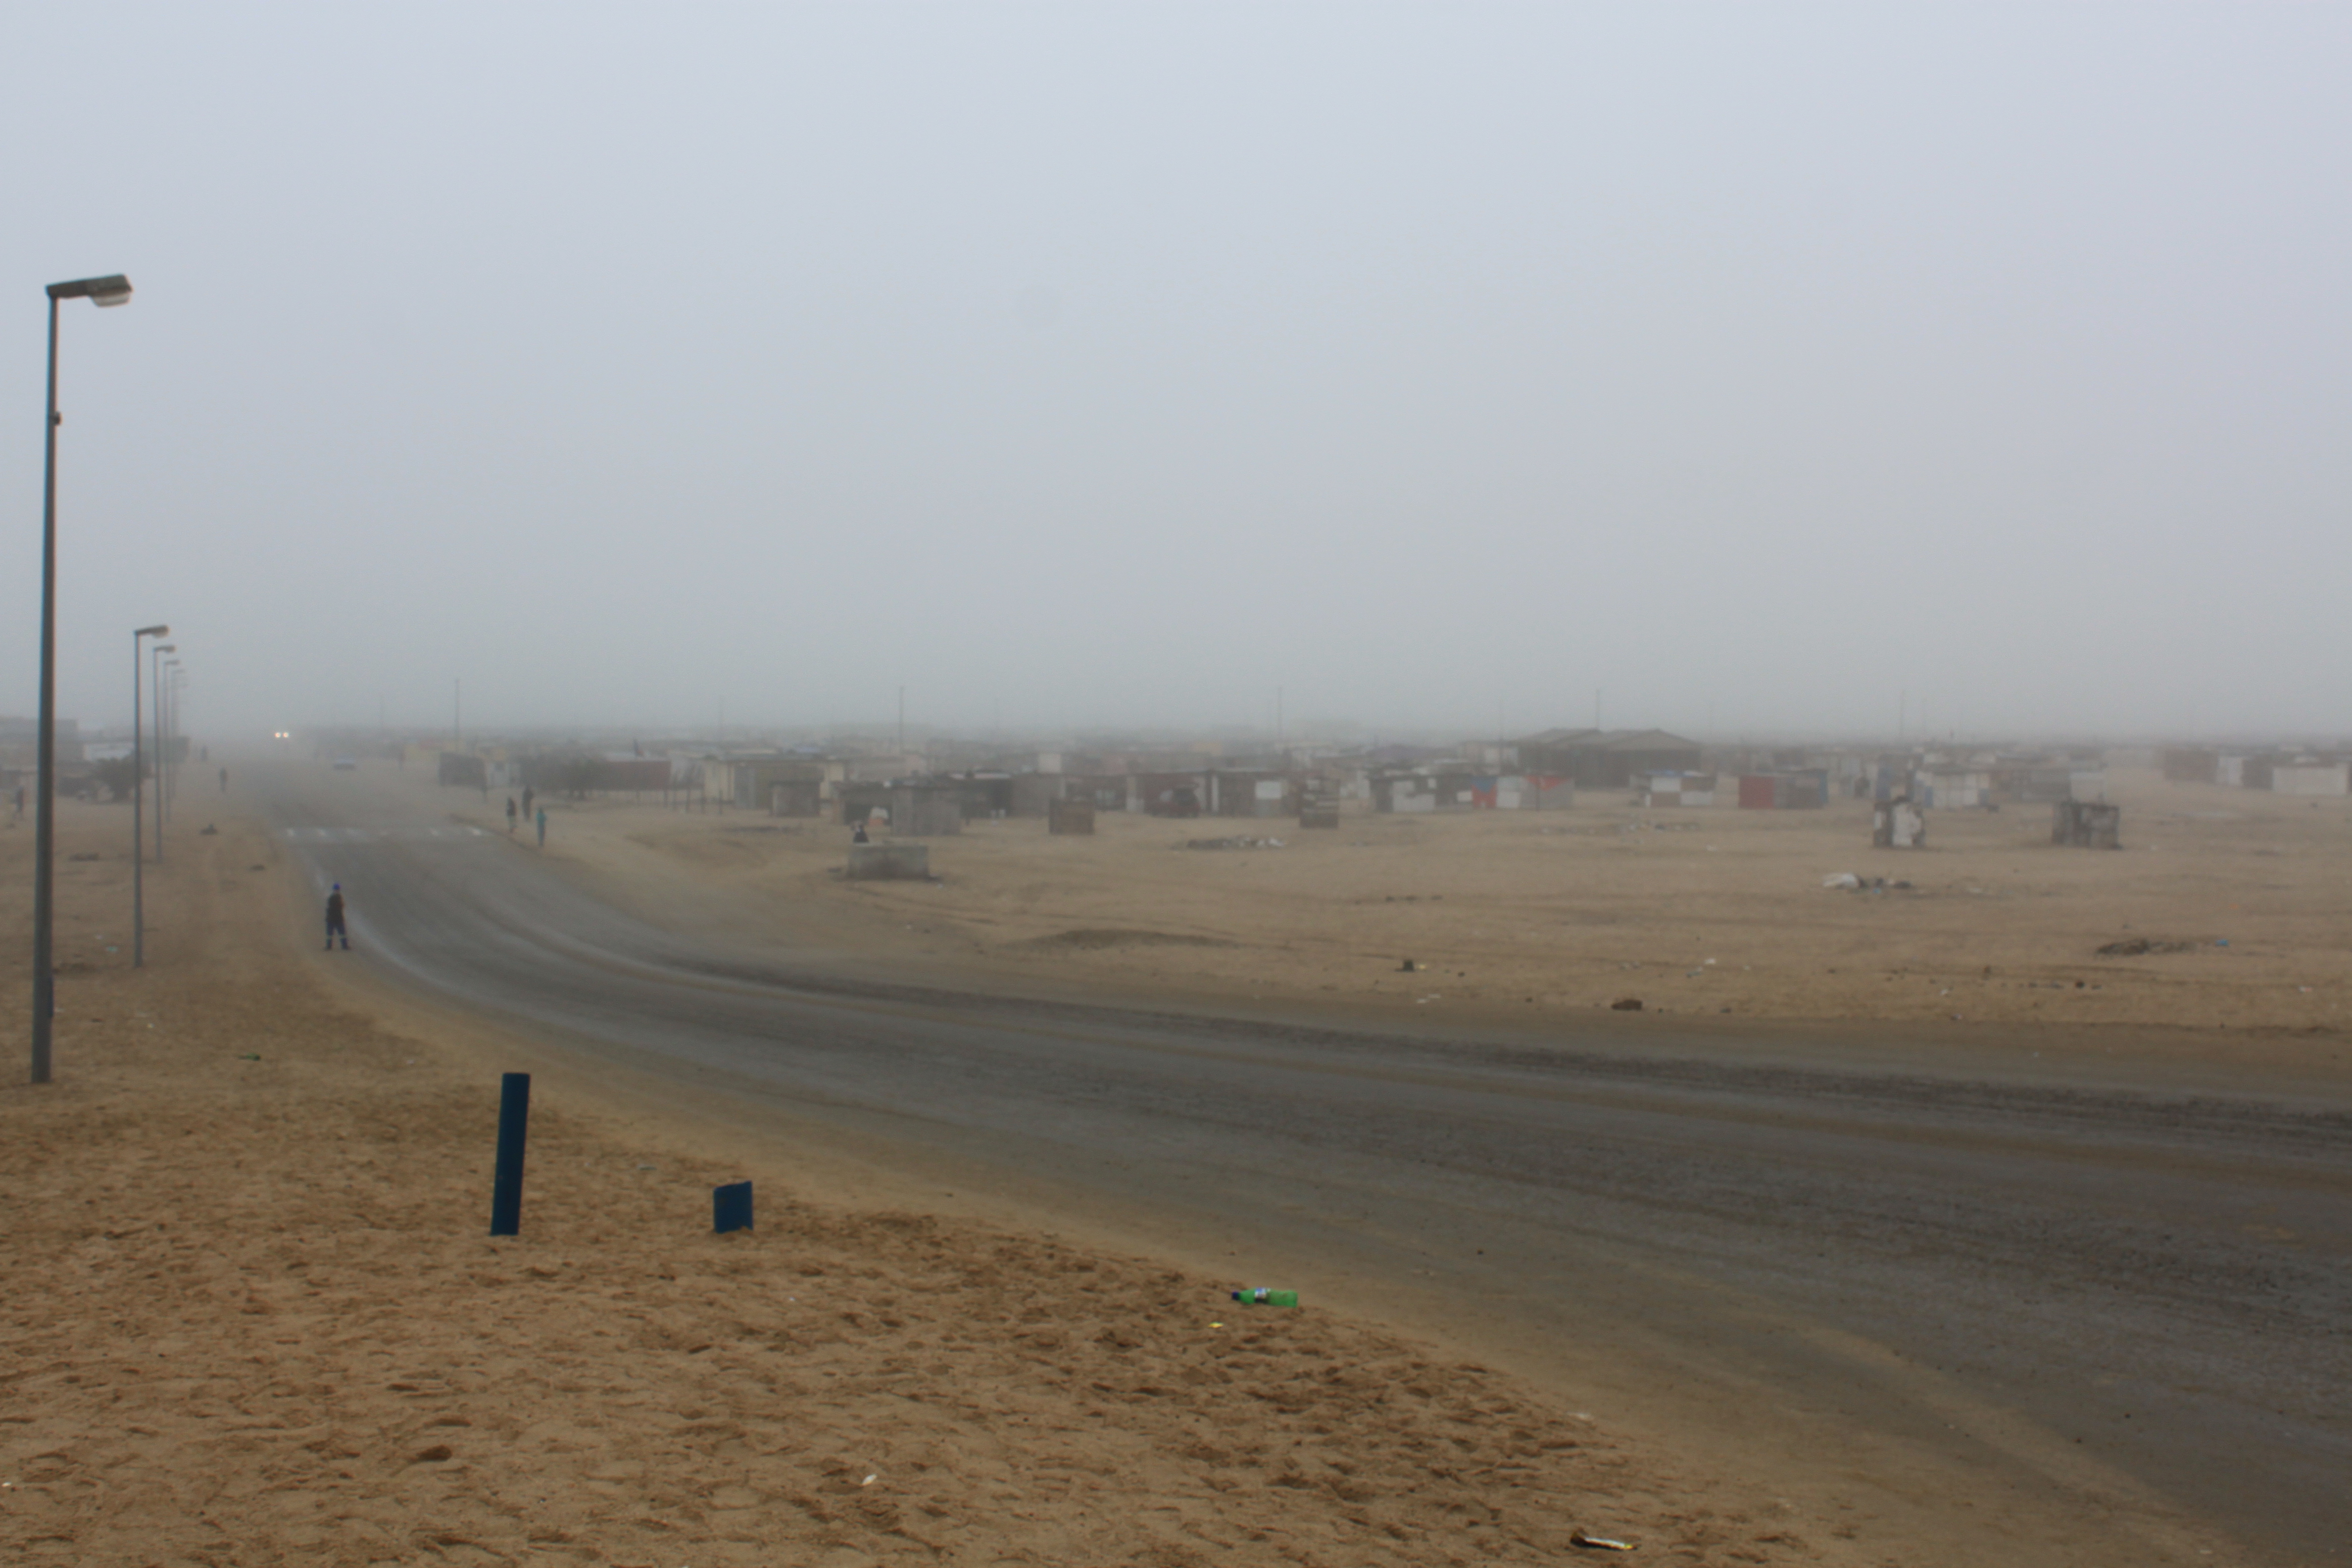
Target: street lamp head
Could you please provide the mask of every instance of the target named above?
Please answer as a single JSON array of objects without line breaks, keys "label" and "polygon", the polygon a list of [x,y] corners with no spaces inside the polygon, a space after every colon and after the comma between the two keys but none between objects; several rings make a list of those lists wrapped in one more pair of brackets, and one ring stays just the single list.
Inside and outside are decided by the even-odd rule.
[{"label": "street lamp head", "polygon": [[156,654],[171,653],[176,651],[176,644],[158,644],[150,651]]},{"label": "street lamp head", "polygon": [[167,625],[159,625],[138,628],[134,631],[134,637],[162,637],[169,635],[170,629]]},{"label": "street lamp head", "polygon": [[124,275],[110,275],[48,285],[47,290],[52,300],[73,298],[90,298],[100,308],[125,305],[131,299],[133,288]]}]

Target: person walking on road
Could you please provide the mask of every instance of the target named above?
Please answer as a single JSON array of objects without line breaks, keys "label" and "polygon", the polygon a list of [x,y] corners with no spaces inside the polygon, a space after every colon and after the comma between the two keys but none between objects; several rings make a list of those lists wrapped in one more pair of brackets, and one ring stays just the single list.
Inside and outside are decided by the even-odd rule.
[{"label": "person walking on road", "polygon": [[345,900],[339,882],[333,885],[326,903],[325,913],[326,950],[332,951],[340,938],[343,950],[348,951],[350,946],[346,927]]},{"label": "person walking on road", "polygon": [[518,819],[518,808],[514,797],[509,796],[506,802],[506,815],[510,837],[516,832]]},{"label": "person walking on road", "polygon": [[543,849],[547,827],[547,814],[543,806],[537,811],[535,819],[538,847]]},{"label": "person walking on road", "polygon": [[521,810],[523,816],[527,819],[530,817],[533,810],[534,792],[530,786],[526,785],[522,795]]}]

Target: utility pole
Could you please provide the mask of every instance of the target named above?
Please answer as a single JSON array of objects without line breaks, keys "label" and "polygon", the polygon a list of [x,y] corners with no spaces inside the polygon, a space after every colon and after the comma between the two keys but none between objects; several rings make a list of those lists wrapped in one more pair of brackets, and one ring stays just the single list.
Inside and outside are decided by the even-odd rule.
[{"label": "utility pole", "polygon": [[906,689],[903,684],[898,688],[898,749],[900,754],[902,767],[906,751],[905,697]]},{"label": "utility pole", "polygon": [[453,746],[462,751],[462,678],[453,678]]}]

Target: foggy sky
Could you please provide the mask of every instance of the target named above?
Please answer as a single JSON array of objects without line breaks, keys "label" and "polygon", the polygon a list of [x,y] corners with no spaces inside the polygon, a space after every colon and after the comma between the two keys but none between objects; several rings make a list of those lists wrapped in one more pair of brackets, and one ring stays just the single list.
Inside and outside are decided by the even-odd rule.
[{"label": "foggy sky", "polygon": [[121,269],[139,290],[126,310],[64,312],[60,711],[99,724],[128,715],[130,628],[167,619],[190,669],[190,727],[214,742],[315,721],[445,723],[461,676],[468,725],[888,722],[961,725],[1228,724],[1333,721],[1494,733],[1605,720],[1718,735],[1893,730],[1902,692],[1914,731],[2352,731],[2342,586],[2352,549],[2352,13],[2339,7],[1231,7],[33,6],[1,8],[0,357],[16,412],[0,444],[0,712],[31,712],[36,678],[44,283]]}]

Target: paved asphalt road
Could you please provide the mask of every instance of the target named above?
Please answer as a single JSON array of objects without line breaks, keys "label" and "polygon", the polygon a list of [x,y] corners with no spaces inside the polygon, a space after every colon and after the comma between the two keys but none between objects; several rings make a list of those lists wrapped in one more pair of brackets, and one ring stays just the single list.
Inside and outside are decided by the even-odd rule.
[{"label": "paved asphalt road", "polygon": [[494,835],[390,816],[312,778],[275,801],[279,834],[318,877],[351,886],[357,946],[419,987],[575,1045],[695,1080],[731,1104],[831,1123],[976,1171],[1119,1205],[1252,1248],[1280,1247],[1356,1279],[1445,1282],[1502,1338],[1572,1340],[1703,1401],[1738,1385],[1869,1443],[1948,1460],[1997,1494],[2063,1515],[2079,1479],[2051,1452],[2120,1471],[2259,1562],[2352,1563],[2352,1113],[2342,1101],[2135,1093],[2109,1087],[1804,1064],[1768,1042],[1743,1055],[1717,1041],[1577,1044],[1360,1032],[879,986],[714,952],[596,903]]}]

